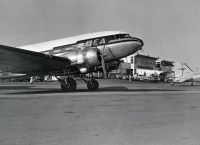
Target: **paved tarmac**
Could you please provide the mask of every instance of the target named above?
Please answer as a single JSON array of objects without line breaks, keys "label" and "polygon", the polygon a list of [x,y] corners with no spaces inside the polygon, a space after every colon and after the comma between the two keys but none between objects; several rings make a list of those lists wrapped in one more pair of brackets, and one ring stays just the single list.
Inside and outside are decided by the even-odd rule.
[{"label": "paved tarmac", "polygon": [[169,84],[157,83],[149,83],[131,82],[123,80],[99,80],[100,84],[100,88],[98,91],[90,92],[86,89],[86,85],[82,82],[78,82],[77,92],[65,93],[60,91],[58,82],[50,82],[30,84],[26,83],[8,83],[4,82],[0,83],[0,145],[200,145],[200,86],[170,86]]}]

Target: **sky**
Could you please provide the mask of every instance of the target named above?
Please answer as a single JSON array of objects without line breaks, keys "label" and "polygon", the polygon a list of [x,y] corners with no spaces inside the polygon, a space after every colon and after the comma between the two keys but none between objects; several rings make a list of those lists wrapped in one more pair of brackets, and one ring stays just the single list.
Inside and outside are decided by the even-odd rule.
[{"label": "sky", "polygon": [[135,37],[141,38],[144,42],[144,47],[143,45],[144,52],[140,52],[143,54],[149,55],[176,62],[182,62],[186,63],[194,69],[200,68],[200,18],[200,1],[196,0],[0,0],[0,45],[18,46],[66,37],[87,33],[88,33],[89,29],[93,32],[99,31],[114,30],[124,31]]}]

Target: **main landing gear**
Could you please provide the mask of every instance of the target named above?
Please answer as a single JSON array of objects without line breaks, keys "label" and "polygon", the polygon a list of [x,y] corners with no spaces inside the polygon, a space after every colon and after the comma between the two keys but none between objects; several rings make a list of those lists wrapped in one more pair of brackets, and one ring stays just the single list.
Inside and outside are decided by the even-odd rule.
[{"label": "main landing gear", "polygon": [[93,79],[88,80],[87,83],[87,88],[92,91],[97,90],[99,88],[99,84],[98,81],[92,78]]},{"label": "main landing gear", "polygon": [[69,77],[67,78],[66,78],[60,81],[61,83],[61,90],[65,92],[69,92],[74,91],[76,90],[77,84],[75,80],[73,78]]},{"label": "main landing gear", "polygon": [[[59,79],[61,86],[61,90],[65,92],[71,92],[76,90],[77,84],[75,80],[71,77],[67,77],[67,78],[60,80],[62,79]],[[98,81],[93,78],[91,78],[88,80],[87,80],[82,77],[82,78],[87,85],[88,90],[93,91],[97,90],[99,88],[99,84]]]}]

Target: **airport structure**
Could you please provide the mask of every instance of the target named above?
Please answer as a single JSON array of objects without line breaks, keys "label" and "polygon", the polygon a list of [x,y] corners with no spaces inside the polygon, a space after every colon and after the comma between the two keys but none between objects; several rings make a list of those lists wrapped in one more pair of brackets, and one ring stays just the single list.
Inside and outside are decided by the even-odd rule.
[{"label": "airport structure", "polygon": [[162,71],[162,73],[160,73],[160,80],[164,82],[172,82],[175,77],[174,66],[174,62],[172,61],[163,60],[161,61],[157,61],[156,63],[158,70]]},{"label": "airport structure", "polygon": [[[124,58],[123,59],[124,62],[122,64],[124,65],[120,65],[117,71],[112,71],[112,75],[114,73],[116,73],[118,77],[116,78],[126,78],[127,76],[131,76],[136,79],[144,80],[145,79],[149,80],[154,79],[158,77],[160,81],[164,81],[169,82],[173,80],[175,74],[174,73],[173,67],[174,67],[173,63],[175,62],[171,61],[163,60],[159,60],[158,61],[159,57],[155,57],[148,55],[137,54],[133,54]],[[127,67],[128,65],[130,67]],[[120,77],[118,76],[121,75]],[[125,65],[126,67],[124,67]]]},{"label": "airport structure", "polygon": [[137,54],[134,58],[134,74],[139,75],[149,76],[154,73],[157,73],[156,65],[156,61],[158,58],[147,55],[143,55]]},{"label": "airport structure", "polygon": [[155,57],[154,57],[147,55],[135,54],[137,55],[132,55],[127,57],[123,59],[125,63],[130,63],[131,67],[132,71],[133,69],[133,74],[131,75],[138,75],[142,76],[140,75],[148,76],[155,73],[162,73],[158,70],[157,69],[156,64],[156,60],[159,58]]}]

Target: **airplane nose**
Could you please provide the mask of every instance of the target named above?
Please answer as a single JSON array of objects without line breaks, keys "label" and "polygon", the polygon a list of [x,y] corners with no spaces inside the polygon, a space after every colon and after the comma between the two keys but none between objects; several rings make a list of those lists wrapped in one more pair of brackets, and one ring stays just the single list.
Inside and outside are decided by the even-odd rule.
[{"label": "airplane nose", "polygon": [[133,38],[133,42],[134,40],[137,46],[138,50],[142,48],[144,44],[144,43],[141,39],[137,38]]},{"label": "airplane nose", "polygon": [[112,59],[118,59],[129,56],[130,55],[131,55],[141,49],[144,44],[142,40],[138,38],[132,37],[128,37],[130,38],[118,39],[118,44],[116,40],[114,44],[113,44],[108,47],[109,53],[110,51],[110,56],[114,58]]}]

